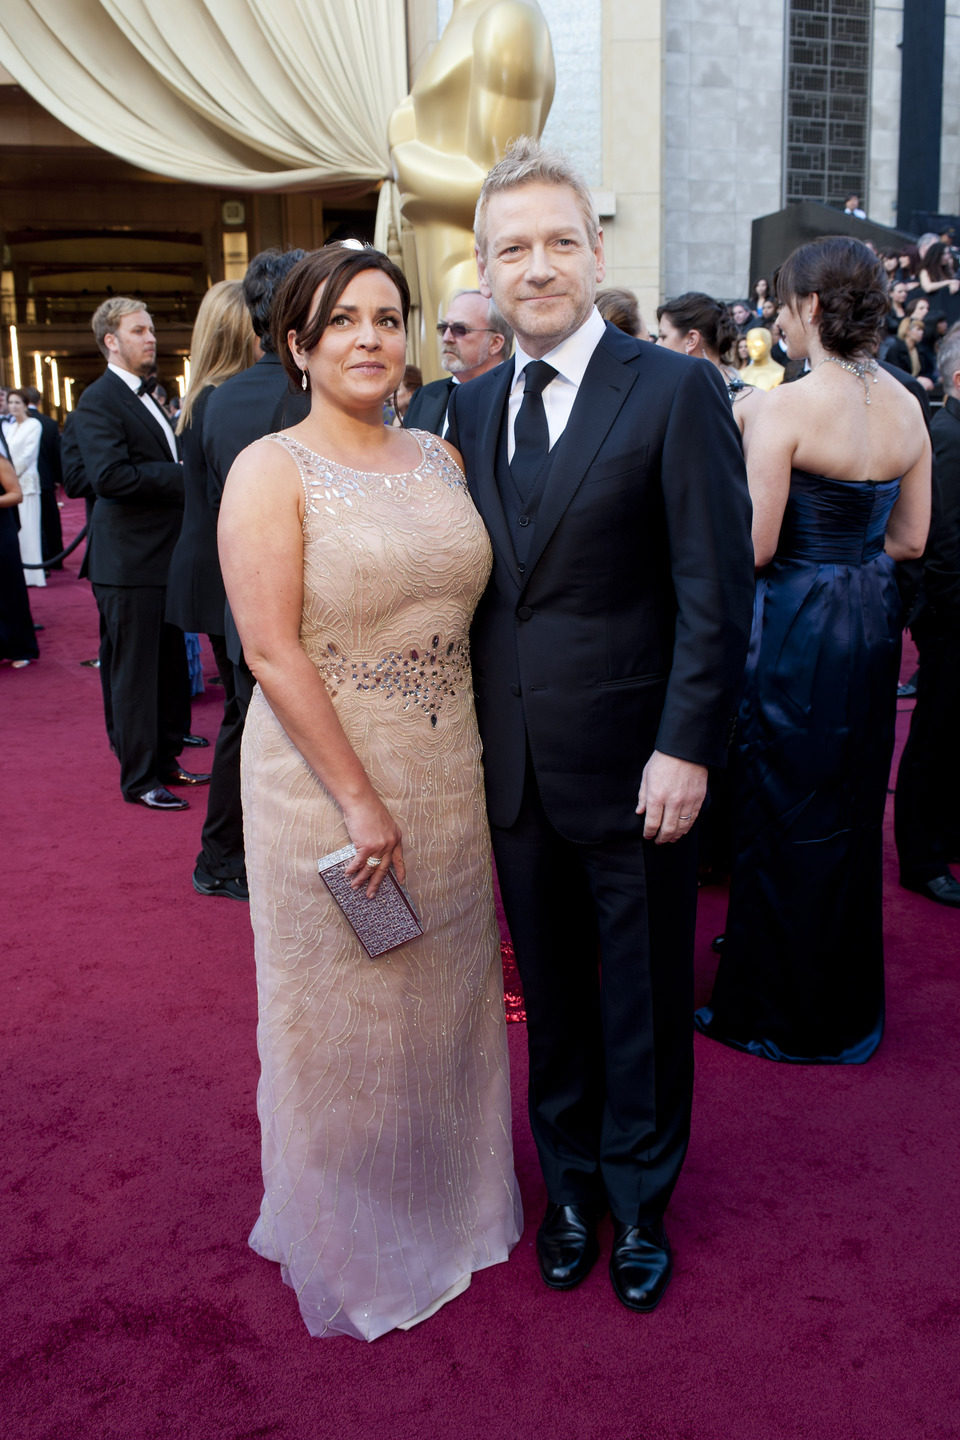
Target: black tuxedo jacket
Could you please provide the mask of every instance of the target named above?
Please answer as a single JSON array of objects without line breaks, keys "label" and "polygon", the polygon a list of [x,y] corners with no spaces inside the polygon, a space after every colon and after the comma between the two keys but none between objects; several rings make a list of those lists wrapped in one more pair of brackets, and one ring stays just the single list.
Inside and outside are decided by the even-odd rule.
[{"label": "black tuxedo jacket", "polygon": [[403,421],[404,428],[418,428],[442,436],[450,393],[455,387],[452,377],[432,382],[422,386],[414,393]]},{"label": "black tuxedo jacket", "polygon": [[222,635],[224,624],[225,591],[220,570],[216,536],[217,516],[208,499],[209,482],[202,447],[203,426],[207,405],[216,388],[207,385],[195,399],[188,424],[181,435],[185,494],[183,523],[170,563],[166,601],[166,619],[184,631]]},{"label": "black tuxedo jacket", "polygon": [[154,423],[146,406],[120,378],[108,370],[80,394],[72,427],[87,480],[96,497],[85,564],[92,583],[119,586],[164,586],[183,515],[184,492],[182,466],[172,459],[166,435],[158,418]]},{"label": "black tuxedo jacket", "polygon": [[62,479],[60,450],[61,440],[59,427],[53,418],[44,414],[32,405],[28,410],[29,414],[40,422],[42,431],[37,466],[42,491],[53,491]]},{"label": "black tuxedo jacket", "polygon": [[492,575],[474,618],[472,656],[490,816],[494,825],[509,826],[519,813],[528,745],[544,807],[556,829],[574,841],[597,841],[637,830],[634,810],[642,769],[654,749],[708,766],[725,763],[749,638],[754,590],[751,513],[740,441],[722,379],[716,367],[637,341],[608,324],[588,366],[566,429],[551,454],[552,466],[522,575],[518,567],[496,475],[506,403],[514,372],[512,360],[459,388],[452,397],[449,438],[464,454],[470,490],[490,533],[494,554]]},{"label": "black tuxedo jacket", "polygon": [[248,445],[267,434],[294,425],[307,416],[310,406],[310,393],[293,390],[279,356],[273,352],[267,352],[252,366],[232,377],[215,389],[207,404],[201,438],[202,456],[206,467],[209,503],[217,514],[227,475],[238,454]]},{"label": "black tuxedo jacket", "polygon": [[[202,457],[206,468],[208,505],[215,524],[227,475],[238,454],[247,446],[263,436],[295,425],[309,413],[310,393],[294,390],[278,355],[270,350],[252,366],[232,377],[215,389],[207,404],[201,436]],[[222,626],[230,659],[237,665],[242,661],[242,648],[229,605],[225,605]]]},{"label": "black tuxedo jacket", "polygon": [[930,533],[924,559],[924,578],[930,618],[941,632],[960,637],[960,401],[949,394],[934,418],[931,427],[934,456],[933,506]]}]

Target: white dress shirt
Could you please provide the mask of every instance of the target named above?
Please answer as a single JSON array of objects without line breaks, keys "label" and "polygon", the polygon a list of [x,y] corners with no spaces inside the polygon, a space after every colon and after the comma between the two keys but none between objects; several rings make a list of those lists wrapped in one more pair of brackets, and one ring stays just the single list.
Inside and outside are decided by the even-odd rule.
[{"label": "white dress shirt", "polygon": [[[548,427],[550,448],[554,446],[566,427],[588,364],[597,345],[605,332],[606,325],[595,306],[585,322],[554,349],[541,358],[559,372],[545,387],[542,394]],[[512,460],[515,447],[514,426],[522,402],[525,384],[521,372],[532,359],[517,342],[515,353],[515,372],[508,403],[508,459]]]},{"label": "white dress shirt", "polygon": [[[147,409],[152,418],[160,424],[166,436],[173,460],[179,462],[180,458],[178,454],[176,441],[173,430],[168,419],[156,401],[145,392],[137,397]],[[108,363],[108,369],[121,379],[135,394],[139,389],[142,377],[136,375],[112,363]]]}]

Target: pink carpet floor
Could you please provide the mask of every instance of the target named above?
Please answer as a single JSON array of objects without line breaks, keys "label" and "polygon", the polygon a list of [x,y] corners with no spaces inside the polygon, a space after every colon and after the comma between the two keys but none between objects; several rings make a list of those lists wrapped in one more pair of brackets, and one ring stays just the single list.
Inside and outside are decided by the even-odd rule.
[{"label": "pink carpet floor", "polygon": [[[613,1298],[603,1261],[575,1293],[549,1293],[537,1276],[532,1238],[545,1199],[525,1118],[525,1025],[511,1024],[515,1142],[528,1226],[510,1262],[478,1275],[469,1291],[421,1327],[373,1343],[310,1340],[277,1270],[245,1246],[259,1203],[254,971],[246,906],[195,896],[189,883],[204,807],[160,815],[124,803],[102,729],[97,674],[78,663],[96,651],[97,615],[74,558],[33,600],[42,660],[22,672],[1,668],[4,915],[0,936],[3,1150],[0,1352],[0,1434],[13,1440],[598,1440],[943,1440],[960,1435],[960,1140],[960,1045],[960,915],[898,889],[891,842],[886,852],[888,1032],[876,1059],[856,1069],[777,1067],[696,1039],[698,1070],[692,1148],[667,1221],[676,1252],[675,1276],[662,1307],[649,1318],[628,1313]],[[707,999],[714,965],[708,941],[723,926],[724,892],[703,890],[697,955],[698,1001]],[[195,702],[194,729],[215,735],[220,693],[212,688]],[[66,507],[68,533],[79,523],[75,505]]]}]

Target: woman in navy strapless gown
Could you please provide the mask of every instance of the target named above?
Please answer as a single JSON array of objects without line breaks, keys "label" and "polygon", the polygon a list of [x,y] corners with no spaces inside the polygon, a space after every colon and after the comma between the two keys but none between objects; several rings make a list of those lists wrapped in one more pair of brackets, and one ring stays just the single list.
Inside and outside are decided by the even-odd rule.
[{"label": "woman in navy strapless gown", "polygon": [[736,846],[725,941],[711,1001],[695,1018],[702,1033],[752,1054],[799,1063],[863,1063],[883,1037],[884,1001],[881,908],[881,831],[894,731],[901,620],[893,563],[922,553],[929,521],[930,447],[918,402],[872,360],[888,300],[877,257],[858,241],[834,237],[801,247],[784,263],[777,280],[780,320],[792,357],[807,355],[811,369],[803,380],[772,392],[751,418],[745,438],[758,574],[753,631],[733,764]]}]

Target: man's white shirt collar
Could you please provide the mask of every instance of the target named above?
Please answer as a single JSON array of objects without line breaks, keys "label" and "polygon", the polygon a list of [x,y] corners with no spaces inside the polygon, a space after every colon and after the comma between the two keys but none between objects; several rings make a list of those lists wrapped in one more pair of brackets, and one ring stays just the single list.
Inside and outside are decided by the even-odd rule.
[{"label": "man's white shirt collar", "polygon": [[[568,422],[589,362],[606,329],[605,323],[595,306],[584,323],[552,350],[541,358],[557,370],[557,376],[544,388],[542,395],[551,448],[557,443]],[[524,384],[521,371],[533,359],[518,344],[515,353],[514,376],[508,399],[508,459],[512,460],[515,444],[515,421],[523,400]]]},{"label": "man's white shirt collar", "polygon": [[[606,328],[604,320],[594,306],[584,323],[552,350],[540,358],[558,370],[558,376],[579,388],[592,355]],[[525,366],[534,358],[524,351],[518,342],[515,349],[514,385]]]},{"label": "man's white shirt collar", "polygon": [[141,377],[109,361],[107,368],[122,380],[134,392],[138,391],[141,381]]}]

